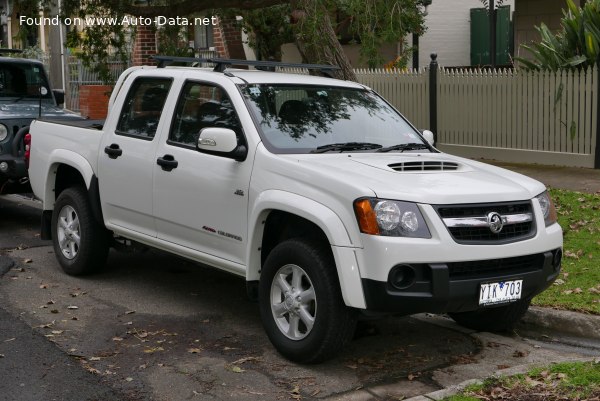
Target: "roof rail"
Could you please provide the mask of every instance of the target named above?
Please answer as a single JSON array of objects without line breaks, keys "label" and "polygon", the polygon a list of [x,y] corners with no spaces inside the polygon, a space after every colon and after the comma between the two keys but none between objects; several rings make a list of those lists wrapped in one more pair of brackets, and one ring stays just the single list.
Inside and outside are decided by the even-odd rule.
[{"label": "roof rail", "polygon": [[303,68],[311,70],[319,70],[325,75],[330,76],[332,71],[341,69],[337,66],[329,65],[292,63],[269,61],[246,60],[236,59],[208,58],[181,57],[171,56],[162,56],[158,55],[153,57],[158,63],[158,68],[163,68],[174,62],[186,62],[209,63],[215,64],[213,71],[218,72],[223,72],[229,67],[233,65],[242,66],[253,66],[260,70],[274,71],[275,67],[294,68]]}]

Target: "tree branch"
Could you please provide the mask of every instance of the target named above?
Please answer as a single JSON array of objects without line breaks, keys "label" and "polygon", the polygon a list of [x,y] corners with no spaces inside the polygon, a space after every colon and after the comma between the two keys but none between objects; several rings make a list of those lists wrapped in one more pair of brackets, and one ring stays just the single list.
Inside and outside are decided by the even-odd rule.
[{"label": "tree branch", "polygon": [[217,8],[221,9],[230,8],[234,8],[247,10],[254,9],[258,9],[288,2],[281,0],[221,0],[217,3],[213,0],[185,0],[178,2],[173,2],[168,5],[152,6],[154,5],[142,6],[130,4],[123,6],[120,0],[110,0],[106,2],[108,7],[115,9],[119,9],[120,4],[123,11],[134,16],[145,17],[165,16],[166,17],[185,17],[191,14]]}]

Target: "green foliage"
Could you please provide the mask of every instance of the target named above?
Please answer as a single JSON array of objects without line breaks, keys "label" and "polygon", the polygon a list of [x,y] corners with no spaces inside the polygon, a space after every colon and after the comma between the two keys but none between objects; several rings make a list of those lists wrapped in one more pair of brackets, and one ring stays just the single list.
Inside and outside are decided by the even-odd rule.
[{"label": "green foliage", "polygon": [[533,60],[517,58],[526,68],[537,70],[543,69],[555,71],[564,68],[586,68],[600,61],[600,0],[590,0],[581,8],[576,6],[573,0],[566,0],[567,9],[563,11],[563,17],[561,21],[561,30],[555,34],[543,23],[536,27],[541,37],[541,41],[530,46],[524,45],[522,46],[532,54]]},{"label": "green foliage", "polygon": [[423,34],[425,30],[424,23],[424,9],[420,7],[421,0],[337,0],[339,10],[351,17],[350,29],[360,40],[361,45],[360,52],[362,59],[366,61],[371,68],[379,67],[385,62],[380,54],[380,47],[386,43],[401,43],[401,53],[399,59],[406,63],[410,49],[406,43],[406,36],[411,33]]},{"label": "green foliage", "polygon": [[163,55],[187,57],[194,57],[194,50],[187,45],[187,29],[184,27],[176,25],[165,25],[158,30],[158,44],[157,53]]},{"label": "green foliage", "polygon": [[[130,51],[128,44],[132,42],[133,30],[128,30],[121,24],[109,24],[101,25],[97,24],[86,26],[74,26],[67,33],[66,44],[83,63],[87,67],[98,74],[99,78],[107,84],[112,82],[114,78],[107,61],[116,58],[123,62],[127,61]],[[109,7],[100,0],[64,0],[61,18],[73,18],[78,17],[85,21],[86,17],[92,16],[98,18],[108,17],[117,18],[120,22],[125,14],[122,9]]]},{"label": "green foliage", "polygon": [[259,60],[266,60],[273,59],[279,61],[281,60],[281,47],[283,44],[293,42],[294,38],[290,22],[291,8],[290,3],[278,5],[255,10],[240,10],[234,9],[222,10],[219,12],[222,16],[231,18],[238,15],[244,17],[240,22],[240,28],[244,30],[248,36],[248,45],[254,50],[256,55]]}]

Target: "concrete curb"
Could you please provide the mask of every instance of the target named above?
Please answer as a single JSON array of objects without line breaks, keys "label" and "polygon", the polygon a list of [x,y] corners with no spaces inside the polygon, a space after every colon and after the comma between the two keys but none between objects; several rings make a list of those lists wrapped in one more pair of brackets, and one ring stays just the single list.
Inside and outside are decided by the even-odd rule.
[{"label": "concrete curb", "polygon": [[516,329],[523,329],[525,330],[534,328],[554,334],[554,336],[561,334],[574,337],[582,338],[588,340],[596,340],[600,341],[600,316],[560,310],[548,308],[531,306]]},{"label": "concrete curb", "polygon": [[6,273],[15,265],[14,261],[10,258],[6,256],[0,255],[0,277],[1,277]]}]

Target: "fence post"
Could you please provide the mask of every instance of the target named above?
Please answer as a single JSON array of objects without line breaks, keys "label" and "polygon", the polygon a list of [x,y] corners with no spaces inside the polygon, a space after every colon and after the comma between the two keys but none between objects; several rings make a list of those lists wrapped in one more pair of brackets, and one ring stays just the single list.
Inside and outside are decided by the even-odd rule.
[{"label": "fence post", "polygon": [[437,129],[437,118],[438,114],[437,107],[437,91],[438,71],[437,54],[435,53],[430,54],[431,60],[429,67],[429,87],[430,129],[434,135],[434,143],[437,143],[438,136]]},{"label": "fence post", "polygon": [[597,71],[596,75],[597,79],[596,84],[596,140],[595,152],[594,169],[600,169],[600,59],[599,57],[596,63],[596,69]]}]

